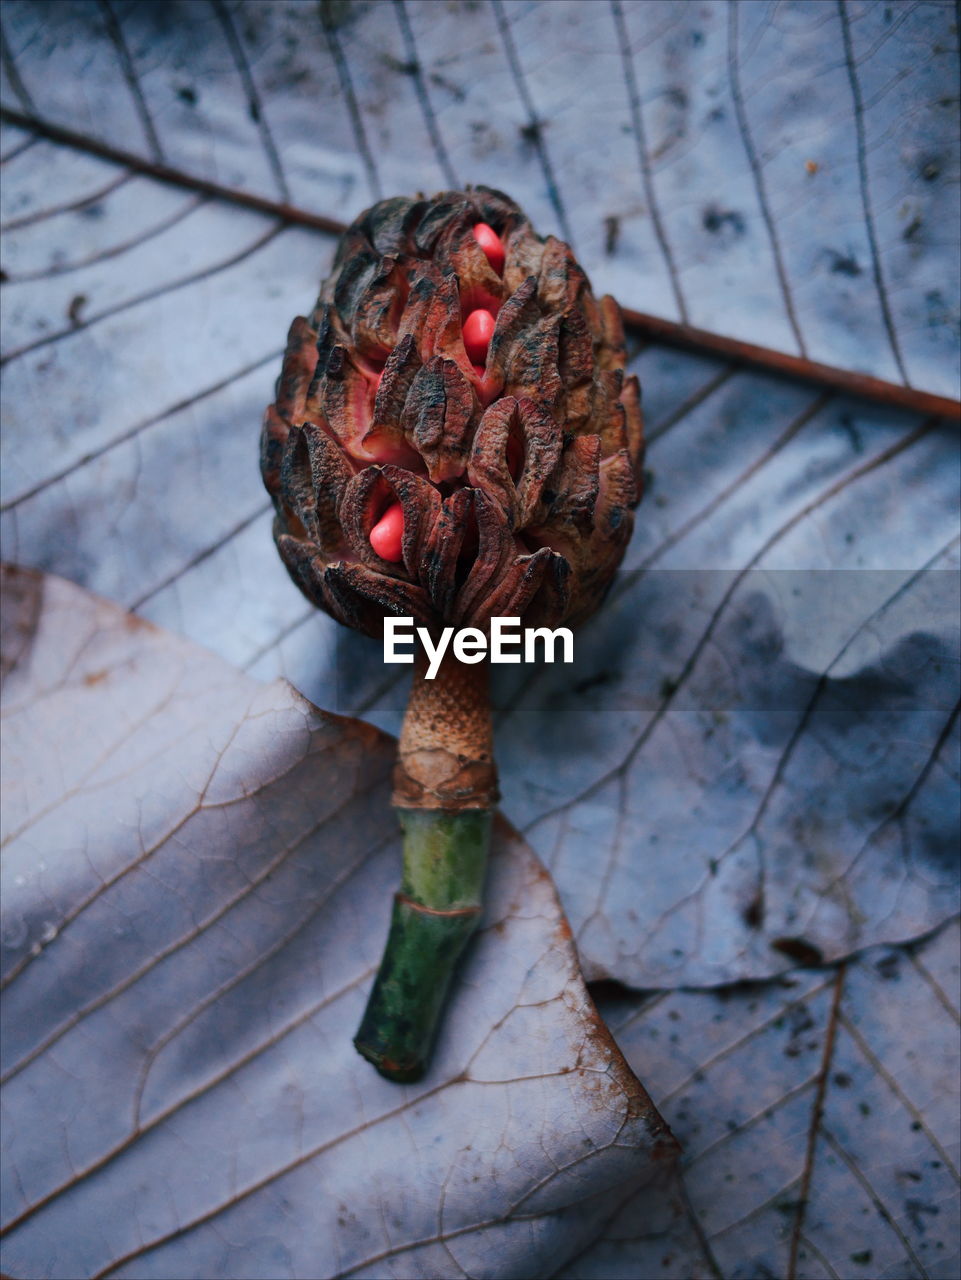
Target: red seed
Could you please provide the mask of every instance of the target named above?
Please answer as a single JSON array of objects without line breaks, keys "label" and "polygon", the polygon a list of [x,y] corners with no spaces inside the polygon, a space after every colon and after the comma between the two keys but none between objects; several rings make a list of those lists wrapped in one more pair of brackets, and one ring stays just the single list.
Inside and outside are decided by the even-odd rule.
[{"label": "red seed", "polygon": [[402,560],[402,545],[404,529],[404,517],[401,503],[393,503],[371,530],[369,538],[373,550],[383,559],[389,562],[396,563]]},{"label": "red seed", "polygon": [[471,312],[463,322],[462,331],[464,344],[468,357],[473,364],[486,364],[487,351],[496,324],[493,316],[488,310],[478,309]]},{"label": "red seed", "polygon": [[474,236],[487,258],[493,270],[499,274],[503,272],[505,261],[505,253],[503,245],[495,230],[488,224],[482,222],[475,225],[473,229]]}]

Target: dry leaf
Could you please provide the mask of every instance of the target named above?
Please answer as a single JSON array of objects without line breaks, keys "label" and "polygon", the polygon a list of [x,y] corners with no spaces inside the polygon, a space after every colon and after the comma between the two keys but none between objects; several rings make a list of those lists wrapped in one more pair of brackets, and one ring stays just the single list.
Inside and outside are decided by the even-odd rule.
[{"label": "dry leaf", "polygon": [[635,1070],[642,1071],[660,1108],[685,1147],[681,1186],[631,1196],[596,1244],[559,1272],[557,1280],[650,1280],[769,1277],[793,1280],[832,1280],[837,1277],[894,1280],[950,1279],[959,1273],[959,1002],[959,927],[956,921],[929,938],[905,950],[875,949],[837,970],[798,973],[779,983],[713,992],[678,992],[645,999],[619,996],[600,1004]]},{"label": "dry leaf", "polygon": [[59,580],[10,570],[4,582],[16,657],[3,688],[4,1269],[20,1277],[137,1276],[536,1276],[550,1271],[593,1236],[616,1194],[671,1160],[673,1141],[599,1020],[580,978],[569,932],[546,873],[507,825],[501,827],[490,876],[488,907],[428,1076],[417,1087],[390,1085],[357,1056],[351,1043],[383,941],[399,863],[388,781],[395,745],[372,727],[320,713],[281,681],[263,687],[215,657]]},{"label": "dry leaf", "polygon": [[6,0],[5,106],[199,177],[346,221],[378,197],[482,182],[509,190],[541,229],[569,240],[597,287],[640,311],[956,398],[958,383],[958,36],[951,5],[870,3],[675,3],[671,0],[459,3],[325,4],[319,12],[293,0],[247,0],[242,4],[44,5]]}]

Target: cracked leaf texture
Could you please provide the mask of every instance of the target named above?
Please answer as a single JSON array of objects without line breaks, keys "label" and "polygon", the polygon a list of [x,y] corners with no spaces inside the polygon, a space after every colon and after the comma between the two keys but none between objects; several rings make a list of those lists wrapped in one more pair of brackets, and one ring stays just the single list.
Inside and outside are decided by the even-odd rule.
[{"label": "cracked leaf texture", "polygon": [[[703,357],[630,344],[628,369],[643,383],[649,444],[646,504],[606,608],[577,634],[575,668],[499,668],[495,688],[505,810],[553,874],[587,972],[659,993],[605,1000],[604,1013],[686,1149],[683,1185],[632,1195],[648,1165],[610,1139],[631,1090],[566,1003],[581,981],[553,937],[559,908],[524,846],[502,836],[490,920],[473,960],[433,1093],[333,1083],[359,1068],[348,1046],[384,921],[361,928],[361,885],[385,917],[394,883],[392,833],[371,764],[389,769],[388,748],[372,731],[318,717],[277,676],[318,705],[397,729],[406,675],[382,667],[379,644],[342,631],[306,604],[278,567],[253,451],[290,316],[307,313],[333,258],[334,237],[165,183],[2,123],[3,415],[0,521],[5,557],[65,577],[210,650],[247,674],[95,605],[108,623],[91,666],[82,595],[70,597],[37,707],[111,705],[82,738],[57,724],[50,753],[5,808],[22,882],[4,895],[6,972],[41,949],[8,989],[18,1013],[10,1053],[30,1060],[5,1088],[3,1138],[21,1176],[6,1181],[9,1220],[79,1174],[79,1183],[8,1235],[11,1275],[27,1275],[43,1234],[98,1267],[163,1238],[116,1273],[172,1275],[189,1248],[209,1275],[295,1275],[310,1223],[332,1243],[329,1274],[551,1274],[593,1280],[633,1276],[952,1277],[957,1273],[957,947],[958,835],[958,441],[955,428]],[[480,180],[506,187],[543,231],[568,232],[595,285],[629,306],[786,349],[886,377],[915,385],[956,395],[956,39],[951,5],[522,3],[349,5],[349,22],[312,26],[289,4],[3,6],[2,103],[179,169],[347,220],[377,197]],[[4,662],[28,654],[41,595],[23,593],[3,643]],[[529,952],[532,986],[495,936],[498,927]],[[263,836],[298,846],[275,868],[257,858]],[[463,1208],[478,1184],[491,1191],[490,1220]],[[606,1066],[560,1074],[587,1043]],[[170,1233],[228,1200],[233,1208],[179,1237]],[[101,1192],[125,1207],[105,1226],[96,1209]],[[64,815],[82,801],[89,841]],[[150,1176],[156,1161],[177,1169],[168,1186]],[[184,841],[202,834],[211,855],[195,858]],[[122,657],[153,645],[147,669]]]},{"label": "cracked leaf texture", "polygon": [[350,223],[358,210],[385,196],[484,183],[510,192],[539,229],[568,241],[599,293],[612,292],[625,307],[956,399],[959,380],[958,33],[954,5],[939,2],[722,0],[680,5],[671,0],[407,0],[403,3],[330,3],[317,12],[294,0],[247,0],[242,4],[39,4],[7,0],[2,103],[17,111],[191,174]]},{"label": "cracked leaf texture", "polygon": [[59,580],[10,571],[4,599],[23,604],[5,630],[15,638],[34,624],[4,684],[3,983],[4,1269],[23,1277],[333,1276],[534,1275],[550,1271],[592,1236],[621,1185],[648,1176],[673,1155],[673,1141],[592,1008],[550,879],[521,841],[502,824],[493,857],[487,911],[429,1074],[420,1086],[398,1087],[373,1074],[356,1056],[351,1040],[379,954],[396,876],[397,842],[387,780],[394,744],[372,727],[320,713],[281,681],[264,687],[217,658]]}]

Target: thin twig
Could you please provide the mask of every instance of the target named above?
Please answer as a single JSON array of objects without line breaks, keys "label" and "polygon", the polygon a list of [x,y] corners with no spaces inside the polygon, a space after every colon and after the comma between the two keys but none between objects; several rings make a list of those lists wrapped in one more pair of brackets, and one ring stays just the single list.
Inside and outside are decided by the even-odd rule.
[{"label": "thin twig", "polygon": [[[883,380],[869,375],[828,365],[623,307],[624,320],[644,338],[695,352],[714,354],[780,375],[812,382],[824,388],[926,415],[961,420],[961,401]],[[11,108],[0,107],[0,120],[31,131],[50,140],[108,160],[155,179],[277,217],[290,224],[303,226],[340,236],[347,226],[341,221],[214,182],[144,158]]]}]

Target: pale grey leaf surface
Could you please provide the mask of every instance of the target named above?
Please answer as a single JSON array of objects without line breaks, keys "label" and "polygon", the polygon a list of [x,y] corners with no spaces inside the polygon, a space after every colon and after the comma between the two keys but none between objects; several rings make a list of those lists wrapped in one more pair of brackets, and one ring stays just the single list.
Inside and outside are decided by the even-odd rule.
[{"label": "pale grey leaf surface", "polygon": [[558,1280],[696,1280],[786,1277],[790,1280],[953,1280],[961,1268],[959,1121],[961,932],[955,920],[930,938],[903,950],[875,949],[835,971],[799,971],[773,985],[713,992],[679,992],[651,998],[612,997],[599,1005],[635,1070],[643,1072],[657,1104],[684,1147],[680,1186],[629,1197],[598,1243],[558,1273]]},{"label": "pale grey leaf surface", "polygon": [[[29,910],[14,909],[4,939],[41,948],[32,982],[60,948],[62,968],[31,999],[27,1030],[34,1050],[50,1033],[61,1036],[8,1084],[4,1139],[31,1147],[12,1213],[82,1172],[133,1133],[130,1071],[141,1071],[143,1130],[100,1172],[51,1203],[9,1237],[34,1258],[47,1238],[111,1261],[252,1185],[251,1167],[267,1152],[296,1167],[207,1223],[136,1260],[122,1274],[176,1275],[183,1249],[196,1250],[193,1274],[308,1275],[302,1253],[315,1248],[303,1235],[291,1245],[296,1206],[352,1275],[548,1274],[597,1234],[640,1170],[636,1152],[608,1146],[555,1178],[558,1145],[580,1154],[581,1094],[562,1091],[585,1072],[559,1074],[598,1029],[574,1029],[556,993],[582,990],[568,952],[537,951],[537,991],[527,989],[501,940],[485,931],[437,1068],[444,1087],[374,1099],[330,1088],[366,1069],[348,1045],[381,934],[369,933],[356,955],[337,950],[343,930],[358,927],[363,884],[385,916],[396,878],[382,784],[379,802],[350,791],[350,758],[329,759],[311,711],[276,684],[252,702],[255,685],[209,655],[192,654],[177,707],[205,733],[167,734],[169,707],[134,668],[112,725],[98,720],[60,783],[97,786],[96,832],[79,851],[69,829],[55,844],[77,854],[28,871],[40,889]],[[926,934],[957,909],[957,435],[936,424],[650,345],[632,366],[642,376],[650,441],[648,491],[622,580],[605,610],[576,639],[577,668],[499,670],[499,754],[507,813],[551,863],[587,969],[653,988],[768,976],[821,956]],[[285,577],[271,541],[254,440],[291,316],[304,312],[334,244],[269,217],[196,201],[177,190],[3,125],[5,423],[1,527],[6,556],[66,575],[269,680],[282,675],[319,705],[398,726],[407,673],[309,607]],[[254,81],[277,54],[244,121],[215,113],[225,83],[244,81],[223,18],[220,61],[204,55],[209,96],[161,51],[179,39],[184,68],[199,52],[177,34],[154,31],[154,55],[130,45],[163,153],[186,165],[192,154],[222,181],[282,192],[261,122],[266,120],[292,199],[307,205],[312,190],[350,216],[378,190],[398,190],[423,152],[418,77],[381,59],[379,39],[408,47],[393,9],[356,7],[367,43],[344,58],[355,27],[330,33],[341,59],[313,44],[289,5],[245,6],[274,34],[259,64],[249,55]],[[759,989],[763,1017],[783,1017],[782,1040],[763,1036],[748,994],[671,993],[658,1008],[634,1003],[643,1063],[691,1153],[690,1191],[726,1275],[783,1274],[785,1214],[764,1199],[803,1174],[815,1062],[799,1031],[798,1054],[778,1056],[805,1001],[813,1042],[826,1019],[826,972]],[[953,1275],[929,1263],[954,1193],[936,1179],[901,1200],[877,1150],[849,1122],[848,1095],[874,1108],[869,1073],[835,1087],[828,1130],[870,1181],[901,1234],[859,1237],[844,1254],[851,1224],[877,1226],[874,1207],[851,1167],[820,1136],[799,1275],[860,1275],[849,1254],[870,1250],[889,1275]],[[952,1135],[938,998],[932,1003],[901,959],[905,1005],[870,978],[874,957],[850,963],[842,992],[847,1019],[915,1111],[903,1184],[935,1177],[918,1134]],[[474,144],[443,133],[445,117],[515,129],[527,120],[495,9],[406,6],[410,38],[458,42],[473,22],[491,27],[464,55],[477,80],[420,75],[420,88],[447,103],[434,119],[448,162],[460,178]],[[342,771],[320,798],[331,817],[294,858],[257,884],[261,793],[195,814],[222,746],[234,771],[297,807],[319,799],[301,787],[305,751]],[[586,1278],[714,1273],[687,1219],[676,1219],[670,1198],[628,1209],[602,1246],[577,1264]],[[129,849],[163,837],[172,805],[191,815],[149,864],[99,894],[109,948],[71,952],[85,913],[63,930],[56,916],[118,869],[109,859],[120,838],[108,797],[124,796],[124,771],[146,767],[156,779],[119,814]],[[522,946],[546,939],[561,917],[548,885],[525,853],[497,857],[491,918]],[[553,210],[535,130],[512,144],[510,183],[544,230]],[[106,125],[115,66],[89,49],[82,98],[62,123]],[[627,252],[670,297],[644,212],[621,222],[611,268]],[[93,665],[74,627],[59,638],[78,653],[74,680],[49,698],[95,699],[107,663]],[[807,7],[739,6],[752,49],[784,24],[806,22]],[[910,963],[924,966],[948,1000],[956,934],[942,931]],[[222,960],[209,973],[190,968],[178,950],[145,973],[141,939],[196,955],[213,938]],[[201,828],[233,844],[217,866],[190,863],[182,832]],[[879,313],[839,309],[831,341],[861,345]],[[509,30],[551,25],[565,6],[504,6]],[[744,1130],[713,1165],[693,1126]],[[517,1009],[473,1060],[498,991]],[[491,1219],[467,1210],[474,1177],[502,1193]],[[719,1096],[693,1094],[691,1109],[674,1105],[688,1075],[704,1068]],[[721,1078],[711,1056],[747,1037],[734,1078]],[[105,1002],[67,1026],[80,989],[93,982]],[[142,113],[127,111],[123,146],[148,148]],[[563,185],[577,156],[558,162],[552,125],[542,129],[553,174]],[[380,1197],[376,1222],[351,1218],[349,1196]],[[49,1098],[70,1122],[35,1144]],[[220,1159],[225,1136],[241,1125],[250,1150]],[[151,1175],[155,1158],[175,1162],[169,1198]],[[12,633],[16,655],[33,625],[28,600]],[[312,865],[310,843],[332,839],[333,866]],[[100,1192],[125,1207],[100,1233]],[[668,12],[651,42],[668,41],[686,11]],[[540,92],[553,65],[523,71],[529,94]],[[620,83],[607,70],[591,99],[604,104]],[[929,1060],[906,1059],[911,1030],[930,1048]],[[179,933],[165,934],[146,903],[161,903]],[[900,1272],[903,1236],[924,1266]],[[878,9],[850,6],[851,36]],[[348,1142],[318,1152],[343,1125],[359,1126]],[[466,1112],[484,1140],[465,1139],[457,1127]],[[751,294],[751,309],[770,321],[772,302]],[[444,185],[435,149],[425,186]],[[205,1006],[180,1027],[181,1000]],[[531,1080],[530,1053],[540,1053],[545,1080]],[[141,9],[113,6],[125,30]],[[38,819],[48,833],[64,820],[56,809]],[[781,69],[767,84],[777,94],[788,83]]]},{"label": "pale grey leaf surface", "polygon": [[[649,483],[623,573],[603,611],[577,636],[575,667],[497,669],[498,745],[505,808],[555,874],[589,978],[610,976],[640,987],[709,984],[778,973],[812,950],[825,958],[926,933],[957,909],[958,439],[952,428],[707,359],[649,346],[632,361],[645,389]],[[309,309],[333,250],[332,238],[208,200],[197,206],[151,179],[124,175],[40,142],[8,161],[7,198],[22,214],[5,239],[4,336],[3,542],[7,558],[64,575],[204,644],[266,681],[282,674],[318,706],[370,717],[396,731],[406,696],[406,669],[383,666],[380,648],[313,611],[287,579],[271,542],[269,505],[255,468],[255,436],[290,318]],[[76,297],[84,298],[74,325],[67,316]]]},{"label": "pale grey leaf surface", "polygon": [[[768,975],[789,966],[801,944],[832,960],[866,945],[923,934],[958,909],[958,591],[957,440],[948,432],[913,437],[908,423],[883,422],[860,407],[832,403],[710,511],[726,467],[717,465],[717,417],[700,439],[696,412],[656,444],[684,459],[683,470],[658,471],[634,555],[641,561],[581,639],[576,669],[548,668],[507,702],[499,737],[514,784],[506,802],[551,867],[567,902],[587,973],[645,987],[707,984]],[[696,504],[711,515],[657,545],[660,475],[672,493],[662,510]],[[740,460],[746,474],[760,452],[754,440]],[[554,736],[550,755],[537,751],[550,723]]]},{"label": "pale grey leaf surface", "polygon": [[478,181],[506,189],[525,206],[539,229],[569,238],[595,283],[635,309],[818,361],[957,398],[959,381],[958,29],[952,4],[862,0],[678,4],[670,0],[420,0],[331,3],[322,8],[296,0],[191,0],[181,3],[7,0],[2,100],[7,106],[193,175],[346,221],[378,197]]},{"label": "pale grey leaf surface", "polygon": [[[710,984],[769,976],[810,955],[832,960],[874,943],[918,937],[958,911],[959,878],[957,433],[854,401],[828,400],[807,388],[648,348],[634,364],[650,393],[652,480],[622,577],[603,609],[576,637],[575,665],[497,670],[497,744],[505,808],[550,867],[568,909],[586,974],[645,988]],[[263,675],[284,671],[300,686],[395,725],[403,705],[403,684],[364,687],[352,670],[352,646],[317,651],[328,630],[307,619],[256,660]]]},{"label": "pale grey leaf surface", "polygon": [[5,578],[4,652],[13,655],[4,685],[3,980],[6,989],[3,1076],[4,1270],[21,1277],[243,1277],[543,1275],[589,1241],[617,1196],[671,1158],[671,1138],[593,1010],[550,879],[521,840],[503,825],[496,840],[486,913],[426,1079],[415,1087],[388,1084],[358,1057],[351,1044],[385,935],[399,861],[387,781],[395,745],[375,728],[320,713],[282,682],[264,686],[210,654],[60,580],[18,571]]}]

